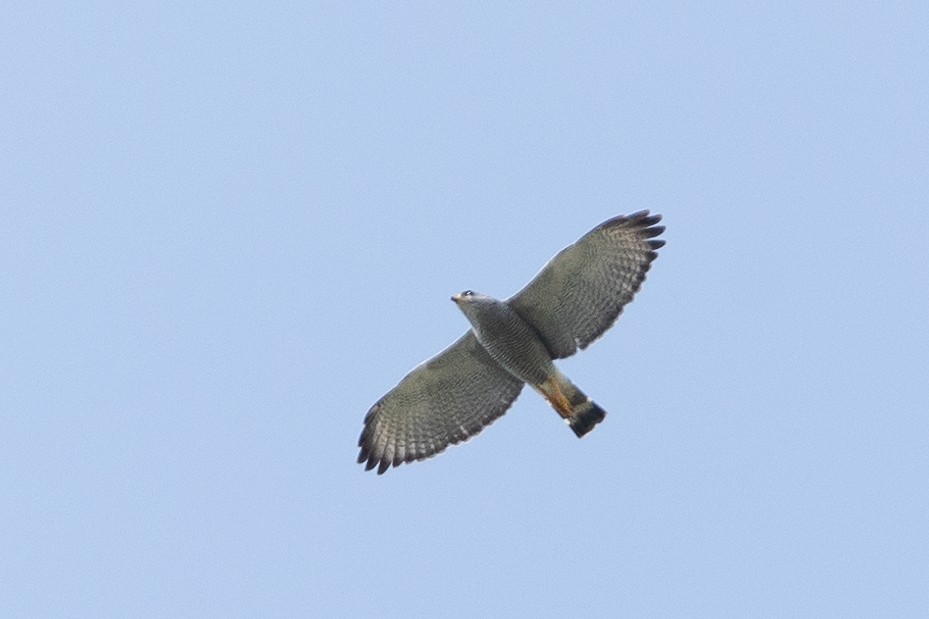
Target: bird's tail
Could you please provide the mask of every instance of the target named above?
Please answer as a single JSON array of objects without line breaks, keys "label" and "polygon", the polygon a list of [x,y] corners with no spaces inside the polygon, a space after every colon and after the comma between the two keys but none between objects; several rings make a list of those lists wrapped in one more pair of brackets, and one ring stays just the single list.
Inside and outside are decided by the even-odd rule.
[{"label": "bird's tail", "polygon": [[553,377],[541,385],[539,389],[542,394],[569,425],[579,439],[590,431],[605,418],[606,412],[588,397],[568,379],[558,371]]}]

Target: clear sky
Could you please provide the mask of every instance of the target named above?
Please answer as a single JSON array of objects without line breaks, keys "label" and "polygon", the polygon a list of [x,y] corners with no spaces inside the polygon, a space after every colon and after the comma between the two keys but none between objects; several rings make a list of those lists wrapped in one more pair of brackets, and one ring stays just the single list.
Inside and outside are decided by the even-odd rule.
[{"label": "clear sky", "polygon": [[[66,3],[4,2],[0,14],[0,602],[4,616],[906,616],[926,613],[929,589],[929,3],[552,3]],[[604,424],[579,442],[538,395],[526,390],[508,414],[467,444],[378,477],[354,463],[366,410],[413,367],[457,338],[468,325],[448,296],[467,287],[505,298],[517,290],[556,252],[608,217],[647,208],[664,215],[667,243],[640,294],[605,338],[559,367],[610,412]]]}]

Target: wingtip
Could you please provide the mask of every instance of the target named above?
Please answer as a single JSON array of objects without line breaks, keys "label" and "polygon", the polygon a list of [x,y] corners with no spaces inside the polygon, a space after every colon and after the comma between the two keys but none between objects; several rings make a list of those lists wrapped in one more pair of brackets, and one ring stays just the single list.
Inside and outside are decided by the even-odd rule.
[{"label": "wingtip", "polygon": [[656,214],[652,215],[648,209],[642,210],[626,215],[619,215],[604,222],[594,230],[604,229],[614,227],[633,228],[639,230],[650,231],[655,230],[655,232],[649,236],[656,236],[665,230],[663,226],[656,226],[662,219],[662,214]]},{"label": "wingtip", "polygon": [[629,222],[638,226],[646,227],[655,225],[662,220],[662,214],[651,214],[650,210],[646,209],[645,210],[641,210],[625,216],[625,219]]},{"label": "wingtip", "polygon": [[640,235],[644,238],[648,238],[657,237],[665,231],[665,226],[658,226],[654,225],[642,229],[642,234]]},{"label": "wingtip", "polygon": [[377,468],[377,475],[383,475],[390,466],[397,466],[402,462],[395,462],[385,456],[385,454],[378,455],[370,446],[365,439],[364,432],[359,440],[360,450],[356,460],[357,464],[364,464],[364,471],[370,471]]}]

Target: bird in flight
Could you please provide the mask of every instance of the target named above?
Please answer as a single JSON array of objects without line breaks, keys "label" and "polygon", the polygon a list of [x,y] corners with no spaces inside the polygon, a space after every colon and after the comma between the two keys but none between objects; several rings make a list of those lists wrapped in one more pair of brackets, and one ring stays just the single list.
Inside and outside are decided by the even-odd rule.
[{"label": "bird in flight", "polygon": [[432,457],[452,445],[472,437],[506,412],[527,383],[545,398],[580,439],[604,419],[606,412],[570,381],[552,362],[584,349],[611,327],[640,287],[664,240],[655,239],[664,231],[660,215],[650,215],[648,210],[607,220],[554,256],[520,292],[505,301],[467,290],[451,297],[472,325],[470,330],[447,348],[411,371],[402,381],[369,409],[359,441],[358,462],[382,474],[391,466]]}]

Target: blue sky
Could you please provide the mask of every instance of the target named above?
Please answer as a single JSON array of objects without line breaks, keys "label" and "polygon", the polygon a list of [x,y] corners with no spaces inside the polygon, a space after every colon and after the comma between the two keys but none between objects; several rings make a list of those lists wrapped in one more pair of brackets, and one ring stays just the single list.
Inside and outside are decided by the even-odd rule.
[{"label": "blue sky", "polygon": [[[917,615],[929,605],[929,380],[929,276],[929,10],[925,3],[611,3],[559,6],[536,3],[339,3],[94,5],[8,2],[0,10],[0,428],[0,602],[8,616],[878,616]],[[664,215],[667,242],[640,295],[605,338],[559,366],[611,414],[580,442],[537,395],[527,390],[507,415],[468,444],[378,477],[354,463],[365,411],[414,366],[455,339],[468,325],[448,296],[469,287],[503,298],[521,288],[554,253],[606,218],[646,208]]]}]

